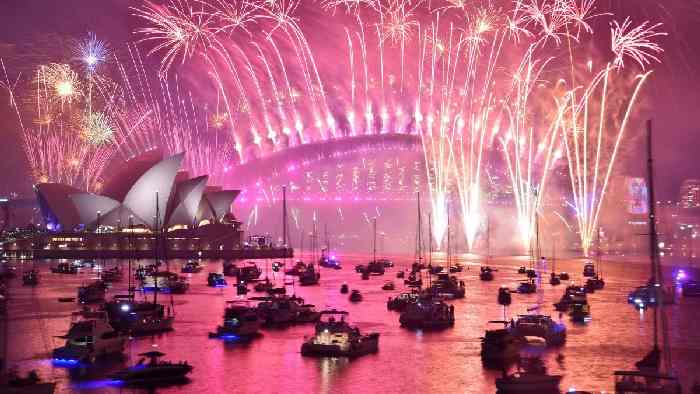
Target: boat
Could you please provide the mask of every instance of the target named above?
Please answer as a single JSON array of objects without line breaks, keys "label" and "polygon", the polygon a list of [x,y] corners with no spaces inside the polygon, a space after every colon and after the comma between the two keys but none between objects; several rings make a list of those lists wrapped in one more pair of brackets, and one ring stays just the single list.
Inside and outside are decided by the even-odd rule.
[{"label": "boat", "polygon": [[538,275],[534,269],[527,269],[526,272],[527,277],[532,279],[537,278]]},{"label": "boat", "polygon": [[[421,209],[421,205],[420,192],[417,192],[417,224],[415,240],[414,257],[414,261],[411,266],[411,274],[408,278],[415,277],[416,272],[420,277],[420,272],[428,267],[425,260],[423,249],[422,219]],[[417,284],[408,284],[406,285],[412,286]],[[428,227],[430,228],[430,224]]]},{"label": "boat", "polygon": [[402,271],[398,271],[396,274],[396,278],[399,279],[403,279],[405,277],[405,273],[402,269]]},{"label": "boat", "polygon": [[454,306],[447,304],[438,298],[428,297],[421,297],[417,302],[408,304],[400,316],[399,321],[402,327],[410,329],[437,330],[448,328],[454,326]]},{"label": "boat", "polygon": [[485,281],[491,281],[494,279],[493,270],[488,266],[484,266],[480,267],[480,272],[479,276],[480,280]]},{"label": "boat", "polygon": [[379,333],[373,333],[363,335],[357,327],[351,326],[347,323],[346,318],[349,312],[334,310],[321,311],[321,320],[316,324],[314,335],[303,342],[301,349],[302,356],[328,357],[344,357],[353,358],[377,352],[378,348]]},{"label": "boat", "polygon": [[[661,266],[658,236],[656,229],[656,209],[654,187],[651,121],[647,121],[647,133],[647,183],[648,187],[647,200],[649,211],[648,219],[649,237],[649,260],[651,271],[651,276],[647,284],[647,288],[654,299],[653,318],[653,347],[642,359],[635,363],[638,371],[614,371],[616,393],[683,393],[682,388],[677,378],[671,375],[673,369],[670,344],[667,330],[668,324],[664,308],[665,301],[663,283],[663,271]],[[635,299],[634,303],[639,309],[640,303]]]},{"label": "boat", "polygon": [[405,310],[408,305],[417,302],[419,298],[418,292],[410,292],[402,293],[395,297],[389,297],[387,304],[387,309],[401,312]]},{"label": "boat", "polygon": [[211,272],[210,274],[209,272],[207,279],[207,283],[209,287],[213,287],[222,288],[227,286],[227,282],[223,275],[224,274]]},{"label": "boat", "polygon": [[597,241],[597,245],[596,262],[597,266],[596,271],[593,276],[588,279],[586,283],[586,287],[589,287],[595,290],[600,290],[604,288],[605,282],[603,278],[601,266],[602,266],[602,250],[600,236],[602,230],[598,228]]},{"label": "boat", "polygon": [[446,273],[440,273],[437,277],[425,291],[435,296],[437,296],[454,299],[459,299],[464,298],[466,293],[464,281],[458,280],[456,276],[451,276]]},{"label": "boat", "polygon": [[386,268],[389,268],[394,267],[394,263],[389,259],[385,258],[381,258],[376,261],[381,264]]},{"label": "boat", "polygon": [[203,268],[199,262],[195,260],[189,260],[182,266],[181,271],[181,273],[197,273],[202,272]]},{"label": "boat", "polygon": [[219,338],[228,341],[243,341],[251,339],[259,335],[259,331],[263,323],[258,313],[257,308],[251,306],[249,301],[228,301],[224,313],[223,320],[223,324],[218,326],[215,332],[209,334],[210,337]]},{"label": "boat", "polygon": [[560,276],[553,272],[550,274],[550,279],[549,283],[554,286],[559,285],[561,282]]},{"label": "boat", "polygon": [[299,276],[301,272],[305,271],[306,269],[306,265],[303,261],[299,260],[298,260],[293,267],[288,270],[285,271],[285,275],[292,276]]},{"label": "boat", "polygon": [[679,394],[683,392],[677,378],[670,376],[651,372],[631,371],[614,371],[615,389],[615,393],[621,394],[628,393],[642,393],[665,394]]},{"label": "boat", "polygon": [[595,276],[596,273],[594,264],[592,262],[588,261],[584,266],[583,271],[583,276],[586,277],[591,277]]},{"label": "boat", "polygon": [[274,288],[275,287],[273,283],[267,277],[263,280],[257,282],[254,286],[254,290],[257,292],[268,292]]},{"label": "boat", "polygon": [[123,276],[122,273],[121,269],[117,266],[114,267],[110,269],[103,270],[100,274],[101,279],[106,282],[119,282],[121,281]]},{"label": "boat", "polygon": [[83,286],[79,287],[77,291],[77,298],[78,302],[82,304],[95,303],[101,303],[105,301],[105,299],[107,284],[100,280],[98,280]]},{"label": "boat", "polygon": [[412,272],[407,279],[404,280],[404,284],[407,286],[412,287],[421,287],[422,285],[422,279],[420,278],[420,274],[417,272]]},{"label": "boat", "polygon": [[128,338],[125,334],[114,329],[109,323],[105,311],[97,315],[93,314],[86,318],[82,312],[77,312],[72,315],[74,320],[66,334],[58,337],[66,340],[64,345],[53,350],[52,354],[53,364],[58,365],[73,366],[83,363],[92,363],[99,358],[122,354]]},{"label": "boat", "polygon": [[331,249],[329,240],[327,224],[324,224],[325,243],[325,247],[321,249],[321,256],[318,263],[320,267],[335,269],[341,269],[342,267],[340,261],[336,258],[335,254],[330,253]]},{"label": "boat", "polygon": [[569,313],[572,321],[582,323],[590,320],[590,306],[585,298],[579,299],[570,304],[570,309]]},{"label": "boat", "polygon": [[523,281],[518,285],[517,292],[521,294],[531,294],[536,292],[537,287],[535,282],[534,279],[531,279],[527,281]]},{"label": "boat", "polygon": [[152,385],[165,384],[176,381],[184,381],[187,375],[192,372],[193,368],[186,362],[182,362],[174,363],[166,361],[160,361],[159,358],[166,355],[158,351],[151,351],[139,354],[142,358],[133,366],[120,371],[112,375],[113,380],[122,382],[127,385]]},{"label": "boat", "polygon": [[580,303],[586,300],[587,296],[584,288],[574,285],[570,285],[565,289],[564,293],[558,302],[553,304],[556,310],[564,312],[569,310],[572,304],[576,303],[576,302]]},{"label": "boat", "polygon": [[570,275],[566,272],[563,272],[559,273],[559,279],[564,280],[562,281],[570,280]]},{"label": "boat", "polygon": [[222,271],[224,276],[233,277],[238,277],[239,271],[240,270],[236,264],[227,261],[223,263],[223,266]]},{"label": "boat", "polygon": [[65,262],[59,262],[55,267],[51,267],[51,271],[52,273],[63,274],[73,274],[73,275],[78,273],[78,268],[75,266],[69,263]]},{"label": "boat", "polygon": [[700,281],[690,280],[685,282],[684,282],[682,286],[682,295],[685,297],[696,297],[700,296]]},{"label": "boat", "polygon": [[428,272],[429,270],[430,274],[435,275],[442,273],[444,271],[444,267],[439,265],[435,265],[429,264],[428,267]]},{"label": "boat", "polygon": [[164,271],[160,272],[155,272],[150,275],[147,275],[142,281],[141,286],[141,290],[146,292],[157,291],[165,293],[180,294],[184,294],[189,288],[189,284],[185,278],[169,271]]},{"label": "boat", "polygon": [[530,336],[542,338],[546,341],[547,345],[557,346],[563,344],[566,339],[566,326],[561,323],[554,322],[551,317],[547,315],[530,314],[528,315],[519,315],[515,321],[511,325],[511,329],[515,335],[524,336]]},{"label": "boat", "polygon": [[349,293],[349,287],[347,283],[343,283],[341,286],[340,291],[341,294],[345,294]]},{"label": "boat", "polygon": [[499,305],[506,306],[510,305],[512,302],[512,297],[510,289],[506,287],[500,287],[499,290],[497,300]]},{"label": "boat", "polygon": [[262,275],[262,271],[254,262],[250,261],[244,266],[239,268],[237,273],[237,277],[239,281],[251,281],[256,280]]},{"label": "boat", "polygon": [[21,377],[15,369],[11,369],[7,374],[7,376],[0,380],[5,382],[0,383],[0,391],[4,394],[53,394],[55,389],[56,383],[50,382],[43,382],[36,371],[34,370],[29,371],[26,377]]},{"label": "boat", "polygon": [[297,296],[277,295],[273,295],[266,297],[252,297],[250,300],[261,301],[257,306],[257,312],[265,326],[274,326],[312,322],[318,319],[318,312],[314,311],[314,306],[309,304],[305,304],[303,299]]},{"label": "boat", "polygon": [[361,302],[363,299],[362,295],[359,291],[359,290],[354,289],[356,290],[352,290],[350,294],[349,299],[352,302]]},{"label": "boat", "polygon": [[366,269],[366,266],[363,264],[359,264],[355,266],[355,272],[358,273],[364,273]]},{"label": "boat", "polygon": [[526,274],[527,272],[527,268],[524,266],[520,266],[518,269],[518,274]]},{"label": "boat", "polygon": [[377,221],[376,217],[372,219],[373,230],[372,253],[373,259],[365,266],[363,266],[362,272],[363,276],[363,280],[365,274],[370,275],[383,275],[385,272],[385,268],[386,266],[384,260],[377,260]]},{"label": "boat", "polygon": [[388,290],[386,291],[394,290],[395,288],[394,282],[390,281],[386,281],[382,287],[382,290]]},{"label": "boat", "polygon": [[519,352],[521,348],[526,342],[524,338],[514,335],[508,327],[508,321],[489,321],[488,323],[492,325],[500,325],[500,327],[487,329],[484,335],[481,339],[481,359],[485,366],[490,367],[503,367],[509,362],[519,359]]},{"label": "boat", "polygon": [[368,280],[370,279],[370,275],[368,271],[364,271],[363,273],[362,271],[361,278],[363,280]]},{"label": "boat", "polygon": [[306,267],[306,269],[299,274],[299,284],[302,286],[306,286],[315,285],[319,284],[320,278],[320,272],[315,269],[314,265],[310,263]]},{"label": "boat", "polygon": [[110,324],[114,329],[119,331],[128,332],[134,335],[141,335],[172,330],[172,326],[174,321],[174,317],[171,312],[171,308],[165,308],[162,304],[158,304],[154,297],[154,302],[142,301],[136,301],[132,293],[128,295],[115,295],[113,300],[104,305],[104,310],[107,312]]},{"label": "boat", "polygon": [[451,273],[455,273],[462,272],[463,270],[463,265],[458,263],[455,264],[449,267],[449,272]]},{"label": "boat", "polygon": [[22,278],[24,287],[25,286],[37,286],[39,283],[40,278],[39,271],[34,269],[33,269],[23,273]]},{"label": "boat", "polygon": [[363,273],[365,272],[371,275],[383,275],[385,272],[385,268],[383,264],[381,262],[377,261],[370,261],[365,267]]},{"label": "boat", "polygon": [[497,378],[495,383],[499,393],[515,394],[520,393],[536,393],[541,394],[556,393],[560,393],[559,386],[562,376],[560,375],[548,375],[543,362],[538,358],[523,358],[518,364],[516,372],[509,374],[504,374],[504,376]]},{"label": "boat", "polygon": [[592,278],[587,279],[586,284],[586,288],[590,288],[594,290],[600,290],[604,288],[605,284],[605,283],[601,276],[597,275],[596,275]]}]

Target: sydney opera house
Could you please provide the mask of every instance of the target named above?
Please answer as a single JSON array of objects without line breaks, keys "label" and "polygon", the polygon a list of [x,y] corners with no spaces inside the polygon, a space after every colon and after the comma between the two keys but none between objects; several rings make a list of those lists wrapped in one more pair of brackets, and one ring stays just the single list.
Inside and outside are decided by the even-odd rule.
[{"label": "sydney opera house", "polygon": [[186,153],[164,158],[159,150],[152,150],[130,160],[110,177],[99,194],[88,193],[64,184],[46,183],[35,185],[36,198],[46,229],[31,239],[17,240],[4,250],[20,252],[32,251],[33,257],[124,257],[128,254],[143,258],[152,257],[156,251],[174,257],[186,258],[195,257],[230,258],[283,257],[287,250],[274,248],[270,240],[259,237],[244,240],[241,225],[231,211],[231,207],[238,194],[239,190],[224,190],[217,186],[208,185],[208,176],[189,177],[189,173],[180,170]]}]

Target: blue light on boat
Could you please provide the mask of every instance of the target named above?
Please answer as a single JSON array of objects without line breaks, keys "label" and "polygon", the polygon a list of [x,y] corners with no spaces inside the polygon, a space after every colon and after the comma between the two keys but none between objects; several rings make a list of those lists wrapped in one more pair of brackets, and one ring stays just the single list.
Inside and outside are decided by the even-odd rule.
[{"label": "blue light on boat", "polygon": [[237,341],[241,338],[239,336],[231,334],[227,335],[221,335],[220,338],[225,341]]},{"label": "blue light on boat", "polygon": [[64,367],[74,367],[78,365],[79,365],[80,361],[79,360],[71,359],[66,359],[54,358],[53,357],[52,362],[55,366]]}]

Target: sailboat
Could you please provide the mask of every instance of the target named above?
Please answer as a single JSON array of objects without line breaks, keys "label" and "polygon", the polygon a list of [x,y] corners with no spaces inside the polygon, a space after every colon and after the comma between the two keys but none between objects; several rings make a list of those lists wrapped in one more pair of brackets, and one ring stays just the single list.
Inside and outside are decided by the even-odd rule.
[{"label": "sailboat", "polygon": [[[157,279],[155,282],[153,302],[135,300],[134,288],[131,284],[131,272],[129,274],[129,284],[128,295],[115,295],[112,301],[106,303],[104,307],[109,319],[110,324],[118,331],[128,332],[134,335],[140,335],[171,330],[174,319],[171,308],[166,308],[157,302],[157,298],[159,291]],[[158,193],[156,191],[156,217],[154,225],[154,256],[155,260],[154,269],[156,275],[158,271],[159,261],[158,250],[160,246],[160,234],[162,230],[159,221]],[[131,254],[129,254],[129,270],[131,271]],[[132,218],[129,217],[130,227],[133,231]],[[129,237],[130,251],[132,250],[131,238]]]},{"label": "sailboat", "polygon": [[[617,393],[638,392],[671,393],[679,393],[683,391],[677,379],[669,374],[672,368],[668,334],[666,332],[667,322],[663,307],[663,276],[659,258],[658,239],[656,229],[656,222],[653,173],[652,138],[651,119],[647,123],[647,165],[649,220],[649,244],[651,275],[650,281],[654,295],[658,300],[657,307],[653,309],[653,348],[645,357],[636,363],[637,371],[615,371],[615,389]],[[659,333],[663,337],[660,343]]]},{"label": "sailboat", "polygon": [[490,281],[494,279],[494,273],[493,275],[494,270],[487,264],[490,263],[491,256],[490,253],[490,219],[487,219],[487,236],[486,240],[487,248],[486,265],[480,267],[480,272],[479,276],[481,281]]},{"label": "sailboat", "polygon": [[306,266],[306,268],[299,273],[299,284],[302,286],[306,286],[315,285],[319,284],[320,278],[320,271],[315,268],[313,261],[316,260],[317,240],[317,230],[316,221],[314,220],[312,240],[312,257],[310,262]]},{"label": "sailboat", "polygon": [[605,281],[603,279],[601,267],[602,261],[602,254],[600,236],[600,228],[598,231],[597,240],[598,248],[597,246],[596,267],[596,274],[591,278],[586,281],[586,287],[591,288],[595,290],[599,290],[603,289],[605,285]]},{"label": "sailboat", "polygon": [[552,239],[552,270],[550,276],[550,284],[554,286],[560,284],[562,279],[560,274],[556,274],[556,239]]},{"label": "sailboat", "polygon": [[319,265],[322,267],[336,269],[342,269],[340,262],[335,255],[336,254],[331,253],[331,248],[328,233],[327,223],[324,223],[325,246],[321,251],[321,257],[319,260]]},{"label": "sailboat", "polygon": [[517,288],[517,292],[523,294],[528,294],[535,293],[537,289],[537,286],[534,279],[538,276],[535,270],[535,266],[536,254],[538,257],[540,253],[539,234],[539,216],[537,212],[535,212],[535,228],[536,232],[535,245],[534,251],[531,243],[530,250],[530,257],[529,268],[526,272],[528,277],[528,281],[522,281]]}]

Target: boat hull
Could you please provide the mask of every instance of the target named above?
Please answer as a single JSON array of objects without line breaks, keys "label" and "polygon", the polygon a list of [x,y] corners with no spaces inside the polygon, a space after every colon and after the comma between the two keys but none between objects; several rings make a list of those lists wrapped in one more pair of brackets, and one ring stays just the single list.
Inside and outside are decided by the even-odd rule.
[{"label": "boat hull", "polygon": [[317,344],[310,341],[303,344],[301,350],[302,356],[317,357],[342,357],[353,358],[378,352],[378,346],[379,334],[374,333],[364,337],[360,340],[353,343],[351,345],[347,350],[343,350],[340,346],[336,345]]}]

